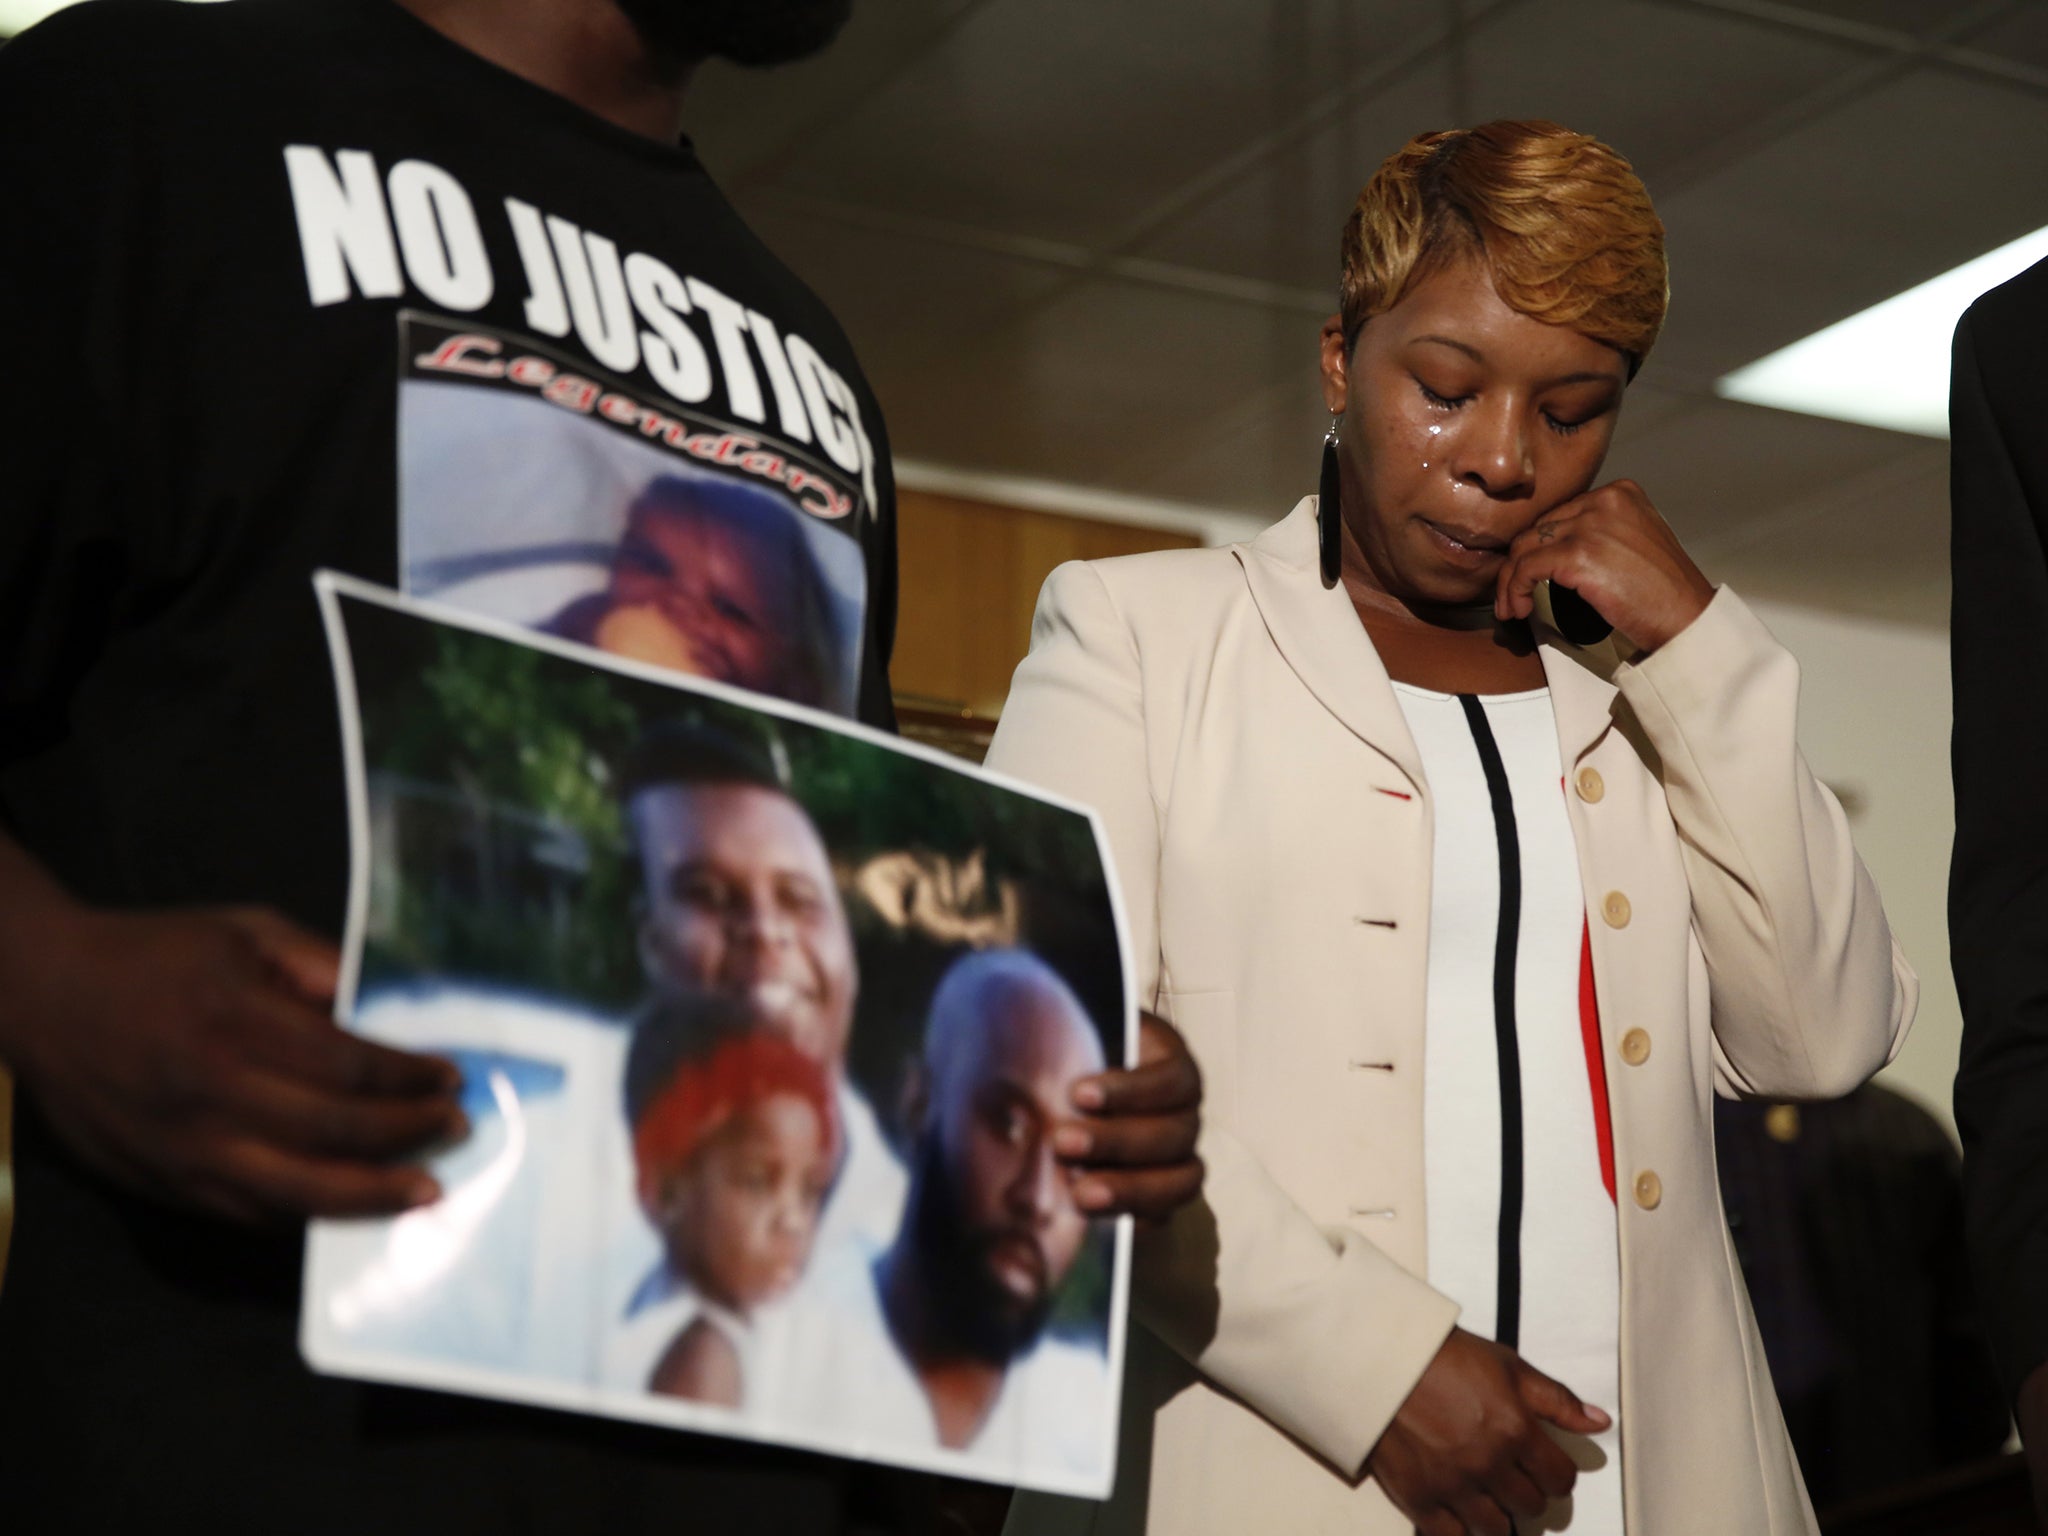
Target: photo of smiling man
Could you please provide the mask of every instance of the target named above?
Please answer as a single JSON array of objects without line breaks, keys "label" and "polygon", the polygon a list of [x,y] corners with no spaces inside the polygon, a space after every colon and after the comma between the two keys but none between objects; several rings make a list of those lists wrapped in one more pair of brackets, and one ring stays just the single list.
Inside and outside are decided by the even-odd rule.
[{"label": "photo of smiling man", "polygon": [[824,840],[769,756],[737,735],[690,723],[662,722],[634,746],[624,770],[622,798],[642,879],[638,952],[657,1008],[700,993],[724,999],[755,1030],[780,1038],[820,1066],[832,1083],[841,1149],[817,1239],[825,1250],[849,1242],[870,1255],[890,1241],[903,1205],[906,1179],[871,1104],[844,1071],[860,983],[852,930]]}]

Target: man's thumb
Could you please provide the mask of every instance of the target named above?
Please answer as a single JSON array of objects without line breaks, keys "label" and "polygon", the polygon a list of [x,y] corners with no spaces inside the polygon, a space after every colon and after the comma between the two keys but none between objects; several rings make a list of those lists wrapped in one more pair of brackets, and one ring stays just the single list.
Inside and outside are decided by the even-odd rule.
[{"label": "man's thumb", "polygon": [[1584,1403],[1563,1384],[1524,1364],[1522,1370],[1520,1388],[1524,1401],[1531,1410],[1566,1431],[1579,1434],[1596,1434],[1611,1427],[1611,1417],[1601,1409]]},{"label": "man's thumb", "polygon": [[272,911],[253,908],[236,908],[222,914],[251,941],[267,963],[273,966],[286,983],[308,1000],[320,1005],[332,1000],[339,980],[340,956],[334,945],[309,933]]}]

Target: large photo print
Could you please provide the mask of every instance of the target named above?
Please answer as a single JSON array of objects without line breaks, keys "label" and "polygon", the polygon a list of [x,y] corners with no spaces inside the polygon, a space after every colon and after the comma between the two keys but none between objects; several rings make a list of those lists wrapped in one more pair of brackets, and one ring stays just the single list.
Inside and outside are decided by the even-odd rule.
[{"label": "large photo print", "polygon": [[1050,1143],[1075,1079],[1130,1059],[1133,1019],[1112,881],[1089,814],[857,726],[329,575],[320,578],[347,744],[355,864],[341,1010],[353,1029],[458,1064],[468,1131],[429,1160],[441,1197],[394,1219],[316,1222],[309,1242],[303,1344],[318,1369],[667,1423],[1073,1494],[1109,1492],[1122,1342],[1129,1228],[1081,1213]]}]

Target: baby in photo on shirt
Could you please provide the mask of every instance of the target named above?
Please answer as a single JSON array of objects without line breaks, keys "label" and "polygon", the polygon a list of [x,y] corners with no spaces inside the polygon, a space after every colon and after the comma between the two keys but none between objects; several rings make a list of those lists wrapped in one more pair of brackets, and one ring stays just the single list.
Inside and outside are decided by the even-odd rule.
[{"label": "baby in photo on shirt", "polygon": [[841,1135],[827,1069],[781,1038],[747,1030],[723,1000],[684,996],[658,1002],[636,1025],[626,1068],[626,1108],[631,1129],[638,1204],[661,1241],[664,1259],[640,1286],[608,1354],[607,1378],[637,1390],[739,1408],[747,1401],[748,1358],[758,1352],[758,1313],[793,1288],[806,1269],[821,1212],[837,1167]]},{"label": "baby in photo on shirt", "polygon": [[549,632],[625,657],[811,705],[831,705],[841,657],[826,582],[790,502],[763,487],[719,478],[663,475],[649,483],[630,504],[603,589],[575,600],[544,626]]}]

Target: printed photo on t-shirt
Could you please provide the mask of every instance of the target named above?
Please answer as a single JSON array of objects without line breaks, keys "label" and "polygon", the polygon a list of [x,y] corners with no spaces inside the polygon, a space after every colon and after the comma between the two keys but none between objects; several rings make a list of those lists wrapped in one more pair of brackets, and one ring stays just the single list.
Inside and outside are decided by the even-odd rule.
[{"label": "printed photo on t-shirt", "polygon": [[389,1220],[314,1223],[301,1319],[305,1354],[322,1371],[530,1401],[1099,1498],[1110,1488],[1130,1226],[1086,1215],[1051,1144],[1079,1078],[1131,1059],[1136,1015],[1100,824],[1085,810],[846,721],[328,574],[319,583],[341,700],[352,833],[352,891],[337,1014],[362,1035],[453,1061],[461,1072],[468,1133],[426,1159],[441,1197]]},{"label": "printed photo on t-shirt", "polygon": [[713,420],[609,378],[536,340],[407,312],[401,317],[398,458],[401,582],[405,592],[632,660],[846,716],[856,708],[867,592],[859,522],[868,514],[861,483],[812,447]]}]

